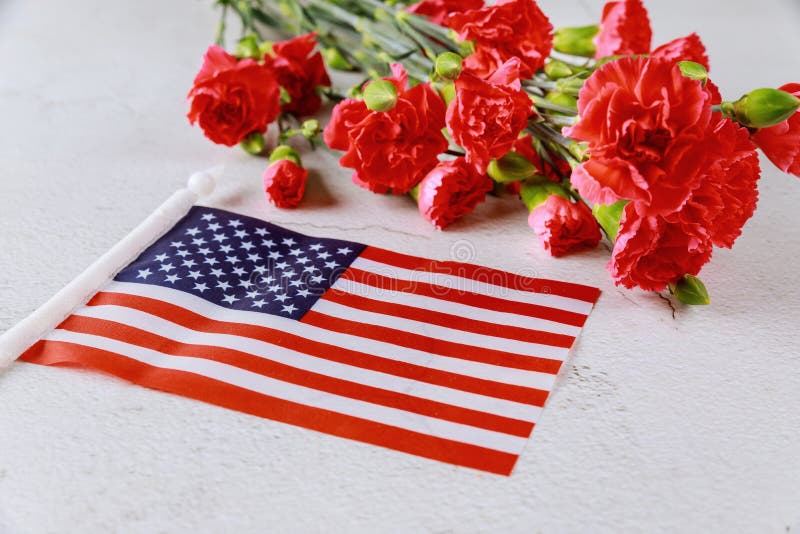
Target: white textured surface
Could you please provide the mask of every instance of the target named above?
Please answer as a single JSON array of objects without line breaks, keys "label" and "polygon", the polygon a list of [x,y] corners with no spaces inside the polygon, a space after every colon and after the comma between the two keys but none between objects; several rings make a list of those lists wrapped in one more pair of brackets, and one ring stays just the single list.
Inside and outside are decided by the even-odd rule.
[{"label": "white textured surface", "polygon": [[[224,161],[228,171],[214,201],[308,233],[349,238],[421,255],[446,258],[452,249],[474,248],[476,263],[597,285],[605,291],[512,478],[487,475],[279,424],[139,387],[93,373],[15,364],[0,380],[0,532],[115,532],[414,531],[617,532],[621,531],[784,532],[800,529],[800,290],[797,283],[799,181],[765,167],[760,208],[733,252],[722,251],[702,274],[715,300],[712,307],[672,311],[659,297],[617,291],[605,276],[603,250],[558,261],[545,256],[526,227],[522,205],[491,199],[474,215],[445,234],[430,229],[403,198],[380,198],[355,188],[328,153],[305,158],[313,174],[309,199],[299,211],[279,211],[265,205],[258,191],[263,161],[209,144],[185,122],[183,99],[216,23],[207,1],[129,2],[8,0],[0,4],[0,251],[0,331],[23,318],[132,228],[195,171]],[[650,1],[657,42],[699,29],[710,49],[715,79],[731,97],[756,84],[773,85],[800,78],[800,9],[795,0]],[[602,2],[541,2],[557,24],[590,23]]]}]

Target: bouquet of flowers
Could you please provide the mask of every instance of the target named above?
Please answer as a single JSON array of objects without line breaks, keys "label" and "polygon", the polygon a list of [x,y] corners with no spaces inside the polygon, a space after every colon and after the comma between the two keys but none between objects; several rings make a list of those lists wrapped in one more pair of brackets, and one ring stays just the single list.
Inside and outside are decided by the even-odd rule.
[{"label": "bouquet of flowers", "polygon": [[[240,145],[251,154],[270,154],[263,185],[268,199],[278,207],[291,208],[301,202],[307,177],[298,151],[286,143],[293,136],[305,137],[313,149],[320,135],[329,149],[342,152],[340,165],[353,169],[352,182],[377,194],[411,195],[423,216],[440,229],[471,212],[489,194],[516,194],[529,210],[528,222],[545,249],[555,257],[598,244],[604,236],[614,245],[607,267],[616,285],[653,291],[669,290],[687,304],[707,304],[708,292],[696,275],[711,258],[714,247],[731,247],[756,208],[760,170],[758,148],[782,171],[800,176],[800,84],[757,89],[735,100],[725,100],[709,75],[709,59],[700,37],[695,33],[653,48],[650,21],[641,0],[608,1],[597,25],[555,29],[534,0],[501,0],[486,6],[483,0],[424,0],[409,5],[393,0],[216,0],[222,12],[216,45],[209,47],[190,93],[190,117],[215,144]],[[326,68],[361,72],[364,78],[352,88],[334,89]],[[228,16],[239,17],[243,33],[232,54],[221,48]],[[335,103],[324,130],[316,119],[301,120],[320,111],[324,97]],[[275,122],[278,129],[278,144],[267,151],[263,133]],[[282,33],[292,38],[274,43],[264,37]]]}]

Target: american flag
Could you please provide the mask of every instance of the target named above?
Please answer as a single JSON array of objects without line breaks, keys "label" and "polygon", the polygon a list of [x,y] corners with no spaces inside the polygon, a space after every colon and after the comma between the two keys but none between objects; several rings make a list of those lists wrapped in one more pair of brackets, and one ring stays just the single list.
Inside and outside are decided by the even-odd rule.
[{"label": "american flag", "polygon": [[250,414],[441,461],[499,474],[510,474],[537,421],[562,364],[600,292],[596,288],[522,276],[458,262],[428,260],[343,240],[309,237],[254,218],[208,207],[194,207],[183,219],[80,308],[24,354],[22,360],[47,365],[74,365],[100,370],[141,385],[186,396]]}]

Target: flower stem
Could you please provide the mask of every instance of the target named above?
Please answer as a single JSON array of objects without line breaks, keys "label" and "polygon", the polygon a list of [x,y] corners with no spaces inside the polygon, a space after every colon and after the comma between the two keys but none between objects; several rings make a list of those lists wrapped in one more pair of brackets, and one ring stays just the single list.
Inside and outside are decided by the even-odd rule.
[{"label": "flower stem", "polygon": [[530,94],[531,97],[534,103],[537,108],[551,111],[574,117],[578,115],[578,112],[574,109],[555,104],[540,96],[535,94]]},{"label": "flower stem", "polygon": [[215,39],[215,43],[219,46],[224,46],[224,36],[226,28],[226,23],[228,11],[228,3],[223,3],[221,8],[221,12],[219,21],[217,27]]}]

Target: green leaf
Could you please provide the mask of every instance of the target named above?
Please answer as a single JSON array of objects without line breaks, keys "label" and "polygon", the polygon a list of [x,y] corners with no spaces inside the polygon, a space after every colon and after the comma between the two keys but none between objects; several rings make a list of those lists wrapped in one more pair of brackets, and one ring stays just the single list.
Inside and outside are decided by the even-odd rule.
[{"label": "green leaf", "polygon": [[687,274],[676,283],[669,286],[672,293],[680,302],[691,305],[708,305],[710,302],[708,291],[702,281],[698,278],[692,275]]},{"label": "green leaf", "polygon": [[629,201],[623,200],[611,205],[596,205],[592,207],[592,213],[612,243],[616,241],[619,229],[620,221],[625,207]]},{"label": "green leaf", "polygon": [[683,76],[693,80],[700,81],[704,86],[708,79],[708,73],[705,67],[698,63],[690,61],[680,61],[678,64],[681,72]]}]

